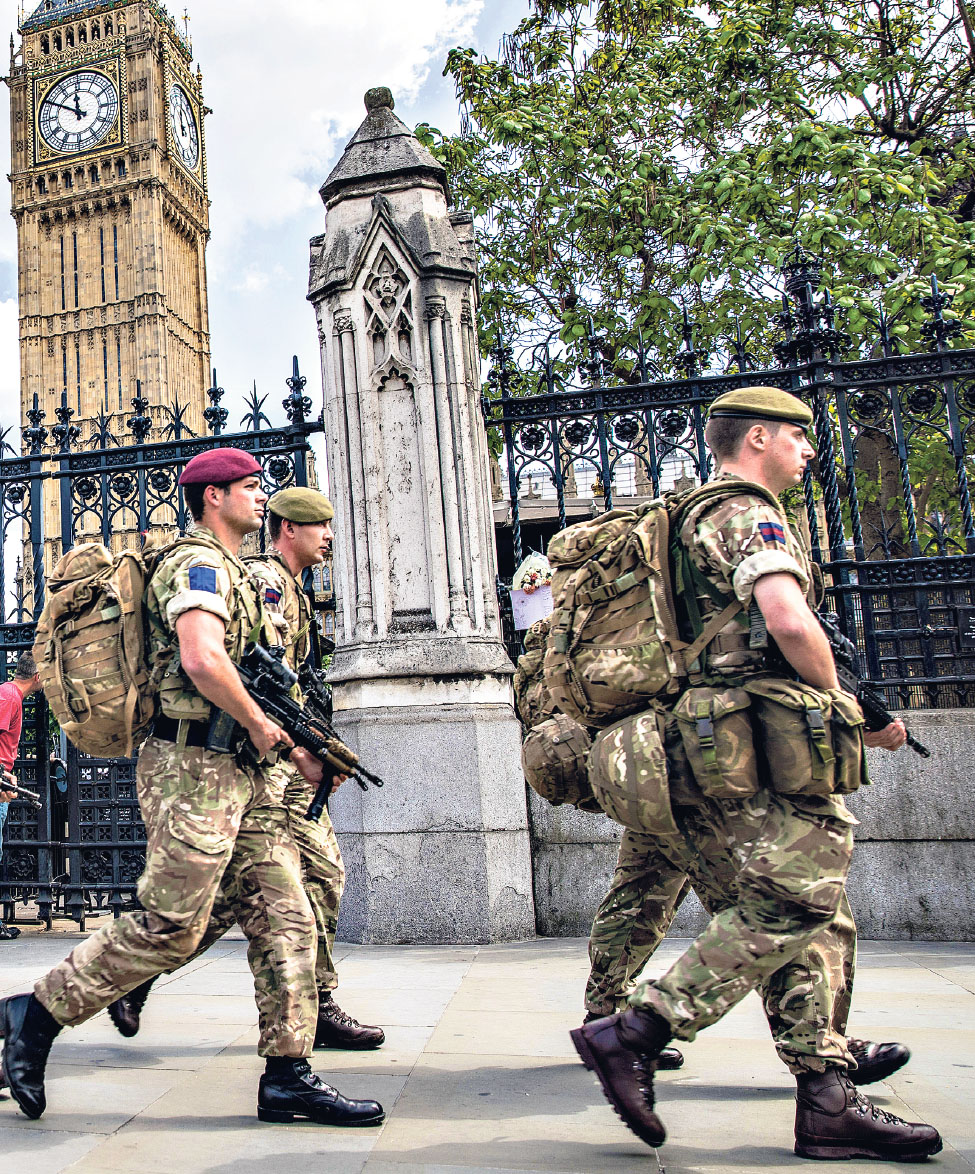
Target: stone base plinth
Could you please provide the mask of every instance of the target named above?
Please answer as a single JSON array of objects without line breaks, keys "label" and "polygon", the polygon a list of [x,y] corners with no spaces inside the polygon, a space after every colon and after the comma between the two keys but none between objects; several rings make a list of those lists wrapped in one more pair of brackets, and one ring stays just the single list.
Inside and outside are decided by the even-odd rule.
[{"label": "stone base plinth", "polygon": [[367,765],[386,780],[386,787],[362,792],[354,783],[346,783],[331,801],[331,811],[348,873],[338,935],[348,941],[376,943],[483,943],[531,938],[536,934],[524,779],[520,767],[520,730],[509,704],[491,703],[424,705],[338,710],[334,725]]}]

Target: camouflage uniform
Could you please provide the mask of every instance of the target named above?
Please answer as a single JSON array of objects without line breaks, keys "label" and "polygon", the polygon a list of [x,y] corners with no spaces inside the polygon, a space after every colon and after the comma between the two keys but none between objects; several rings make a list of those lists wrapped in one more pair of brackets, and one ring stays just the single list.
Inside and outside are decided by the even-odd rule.
[{"label": "camouflage uniform", "polygon": [[[333,951],[340,902],[345,880],[345,871],[337,839],[326,810],[319,821],[308,821],[303,817],[316,791],[297,770],[281,762],[269,771],[269,787],[287,814],[287,825],[299,853],[302,884],[313,913],[317,930],[316,983],[321,991],[334,990],[338,984]],[[307,661],[312,649],[311,625],[314,619],[308,600],[281,556],[274,551],[266,556],[248,558],[247,567],[260,588],[265,609],[278,631],[278,642],[284,644],[286,661],[295,671]],[[197,953],[202,953],[233,926],[235,918],[233,904],[225,896],[217,901],[209,926]]]},{"label": "camouflage uniform", "polygon": [[184,744],[192,722],[208,721],[211,707],[180,667],[174,627],[179,616],[196,608],[213,613],[226,623],[225,647],[232,660],[238,660],[249,637],[266,625],[257,590],[246,566],[221,545],[210,531],[200,527],[193,534],[201,543],[181,546],[162,559],[145,595],[150,631],[150,664],[167,667],[160,688],[159,705],[164,716],[181,722],[177,742],[150,736],[140,752],[137,773],[139,800],[147,831],[147,861],[137,891],[143,907],[98,930],[36,984],[35,995],[60,1025],[76,1025],[159,972],[176,968],[198,951],[221,885],[250,943],[248,957],[254,977],[260,1024],[260,1055],[304,1057],[311,1055],[317,1007],[314,979],[314,917],[301,887],[299,859],[273,777],[266,768],[241,768],[231,756]]},{"label": "camouflage uniform", "polygon": [[[855,931],[845,895],[845,881],[852,853],[854,820],[840,796],[782,795],[764,785],[755,795],[735,799],[706,797],[680,757],[678,743],[671,731],[671,801],[681,836],[656,839],[657,862],[649,855],[646,865],[662,878],[659,889],[679,892],[679,878],[687,875],[713,914],[710,925],[660,980],[640,984],[629,997],[629,1005],[650,1008],[668,1022],[676,1039],[692,1040],[701,1028],[715,1022],[751,990],[762,986],[767,1014],[781,1057],[795,1074],[852,1062],[843,1033],[849,1005]],[[692,508],[680,531],[689,558],[708,581],[729,599],[735,594],[748,612],[755,582],[765,574],[792,573],[806,591],[812,590],[808,556],[779,511],[746,493]],[[707,651],[702,682],[717,687],[762,673],[763,653],[748,649],[748,621],[744,613],[728,623]],[[696,593],[704,622],[721,607],[705,590]]]}]

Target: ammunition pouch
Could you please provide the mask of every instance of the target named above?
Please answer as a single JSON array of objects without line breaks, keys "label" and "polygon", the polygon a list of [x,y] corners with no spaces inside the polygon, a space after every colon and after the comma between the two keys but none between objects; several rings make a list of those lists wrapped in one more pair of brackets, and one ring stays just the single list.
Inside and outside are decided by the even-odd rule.
[{"label": "ammunition pouch", "polygon": [[752,698],[752,712],[759,752],[767,771],[770,786],[781,794],[827,795],[853,792],[866,780],[863,744],[863,718],[855,699],[839,690],[823,691],[803,683],[778,678],[747,681],[744,687]]},{"label": "ammunition pouch", "polygon": [[680,732],[682,746],[697,785],[712,799],[735,799],[749,796],[765,786],[781,794],[822,796],[850,793],[867,781],[863,740],[864,719],[855,698],[840,690],[822,691],[800,682],[779,678],[762,677],[744,680],[739,688],[695,687],[684,692],[673,712]]},{"label": "ammunition pouch", "polygon": [[630,830],[647,834],[668,836],[680,834],[671,809],[666,756],[664,745],[664,716],[655,709],[623,719],[598,735],[589,756],[589,776],[593,791],[603,811],[611,818]]},{"label": "ammunition pouch", "polygon": [[589,811],[600,811],[588,779],[587,760],[591,745],[591,740],[585,728],[564,714],[557,714],[532,728],[522,745],[522,764],[527,782],[541,797],[556,806],[568,803]]},{"label": "ammunition pouch", "polygon": [[755,794],[761,787],[754,745],[753,729],[750,716],[751,698],[743,688],[725,688],[693,687],[683,694],[674,710],[685,754],[697,784],[706,795],[718,799],[736,799]]}]

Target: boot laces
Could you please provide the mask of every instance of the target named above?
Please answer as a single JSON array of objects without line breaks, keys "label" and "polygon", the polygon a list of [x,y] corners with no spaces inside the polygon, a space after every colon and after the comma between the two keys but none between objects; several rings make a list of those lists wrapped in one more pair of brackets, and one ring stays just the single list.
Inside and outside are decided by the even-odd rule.
[{"label": "boot laces", "polygon": [[340,1008],[333,1000],[329,1000],[328,1004],[322,1008],[322,1013],[325,1018],[344,1026],[357,1029],[361,1027],[360,1023]]},{"label": "boot laces", "polygon": [[860,1093],[852,1083],[847,1081],[847,1091],[852,1097],[853,1106],[860,1117],[865,1117],[869,1114],[874,1121],[889,1125],[907,1125],[904,1120],[880,1108]]},{"label": "boot laces", "polygon": [[141,1013],[147,1001],[150,990],[146,984],[143,984],[128,993],[125,997],[131,1008],[137,1013]]},{"label": "boot laces", "polygon": [[312,1070],[309,1062],[304,1059],[294,1061],[294,1069],[295,1075],[302,1079],[305,1083],[310,1085],[318,1091],[338,1097],[338,1093],[336,1089],[325,1082]]},{"label": "boot laces", "polygon": [[632,1062],[632,1068],[640,1080],[639,1089],[649,1109],[653,1109],[655,1102],[653,1086],[653,1080],[656,1069],[655,1060],[644,1053],[639,1053]]}]

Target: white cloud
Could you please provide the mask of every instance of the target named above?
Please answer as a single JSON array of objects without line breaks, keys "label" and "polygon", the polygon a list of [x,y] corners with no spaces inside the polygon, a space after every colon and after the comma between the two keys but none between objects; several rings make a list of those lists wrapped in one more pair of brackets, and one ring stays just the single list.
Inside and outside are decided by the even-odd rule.
[{"label": "white cloud", "polygon": [[345,138],[363,118],[362,94],[372,85],[388,85],[402,103],[414,98],[434,65],[439,66],[448,47],[470,38],[485,0],[281,0],[272,6],[264,0],[243,0],[233,5],[228,20],[228,4],[196,4],[191,11],[190,31],[204,72],[205,95],[214,112],[206,122],[211,194],[214,202],[215,254],[233,251],[233,239],[245,225],[271,226],[317,205],[317,191]]},{"label": "white cloud", "polygon": [[0,300],[0,428],[7,428],[16,425],[19,419],[19,370],[20,366],[19,351],[18,308],[16,299]]},{"label": "white cloud", "polygon": [[[320,404],[321,384],[314,316],[305,300],[309,237],[324,230],[324,212],[317,192],[365,114],[361,96],[373,85],[388,85],[396,96],[398,112],[409,125],[422,118],[450,130],[457,125],[451,85],[440,76],[448,49],[457,44],[478,44],[493,53],[500,32],[513,26],[527,9],[528,0],[277,0],[169,0],[168,10],[178,18],[187,4],[195,55],[203,70],[205,99],[214,112],[206,121],[212,240],[207,253],[213,357],[236,425],[239,401],[256,377],[261,394],[269,392],[269,416],[278,423],[293,352],[299,355],[313,401]],[[14,417],[18,366],[15,303],[0,303],[0,394],[4,394],[5,414]],[[16,238],[12,220],[0,215],[0,261],[16,258]],[[4,34],[16,28],[18,0],[0,0]],[[40,0],[26,0],[30,12]]]}]

